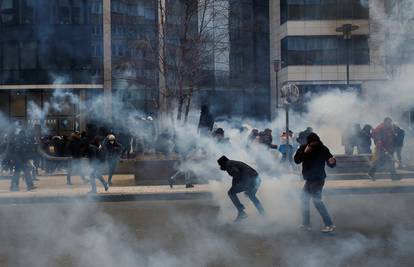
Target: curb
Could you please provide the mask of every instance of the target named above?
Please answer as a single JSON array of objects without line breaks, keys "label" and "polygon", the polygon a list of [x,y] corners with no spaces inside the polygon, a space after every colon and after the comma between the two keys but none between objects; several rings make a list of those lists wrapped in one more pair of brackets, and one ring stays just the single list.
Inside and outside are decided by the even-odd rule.
[{"label": "curb", "polygon": [[85,195],[63,196],[47,196],[25,197],[0,197],[0,205],[9,204],[32,204],[55,203],[74,203],[85,202],[89,203],[104,202],[116,202],[139,201],[163,201],[170,200],[168,201],[181,200],[207,200],[212,199],[212,192],[181,192],[179,193],[159,193],[137,194],[107,194]]}]

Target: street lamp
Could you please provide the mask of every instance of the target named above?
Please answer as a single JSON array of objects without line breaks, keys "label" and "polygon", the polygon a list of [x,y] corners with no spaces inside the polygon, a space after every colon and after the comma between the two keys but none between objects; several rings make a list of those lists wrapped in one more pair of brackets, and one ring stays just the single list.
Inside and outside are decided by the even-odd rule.
[{"label": "street lamp", "polygon": [[347,80],[347,84],[348,88],[350,84],[349,73],[349,45],[352,38],[352,31],[359,29],[359,26],[350,24],[343,24],[343,25],[337,28],[336,27],[336,32],[340,32],[343,33],[343,37],[345,41],[346,49],[346,66]]},{"label": "street lamp", "polygon": [[298,87],[294,84],[290,83],[284,85],[281,89],[281,96],[284,100],[286,116],[286,142],[288,146],[289,144],[289,131],[290,133],[289,124],[289,109],[290,105],[298,101],[300,92]]},{"label": "street lamp", "polygon": [[278,72],[279,72],[281,67],[280,65],[281,61],[276,59],[277,60],[273,60],[273,65],[275,74],[276,92],[276,110],[279,106],[279,97],[278,80]]}]

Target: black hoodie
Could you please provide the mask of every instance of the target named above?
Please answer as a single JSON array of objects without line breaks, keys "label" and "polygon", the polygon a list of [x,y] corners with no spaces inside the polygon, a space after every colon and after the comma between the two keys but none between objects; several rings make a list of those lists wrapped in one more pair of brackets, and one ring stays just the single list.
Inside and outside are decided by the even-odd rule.
[{"label": "black hoodie", "polygon": [[[299,147],[294,157],[295,163],[298,164],[302,163],[302,172],[304,180],[311,181],[324,180],[326,177],[325,167],[325,163],[332,168],[337,164],[329,164],[328,160],[333,157],[328,148],[321,142],[319,138],[315,133],[311,133],[308,137],[308,143]],[[311,147],[310,151],[305,153],[305,150],[308,145]]]}]

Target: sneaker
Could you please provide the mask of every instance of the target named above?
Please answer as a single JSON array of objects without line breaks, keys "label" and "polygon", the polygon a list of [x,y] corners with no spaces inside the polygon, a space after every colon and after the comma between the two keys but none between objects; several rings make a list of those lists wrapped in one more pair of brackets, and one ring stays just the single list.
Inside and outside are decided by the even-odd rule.
[{"label": "sneaker", "polygon": [[108,185],[111,186],[113,185],[112,181],[108,181]]},{"label": "sneaker", "polygon": [[371,181],[376,181],[376,179],[372,173],[368,173],[368,175]]},{"label": "sneaker", "polygon": [[336,227],[335,225],[330,225],[332,226],[326,226],[323,228],[321,230],[322,233],[330,233],[335,231]]},{"label": "sneaker", "polygon": [[299,226],[299,229],[305,231],[310,232],[312,229],[310,225],[303,225],[303,224]]},{"label": "sneaker", "polygon": [[33,185],[29,187],[28,186],[27,191],[29,191],[33,190],[37,188],[37,187]]},{"label": "sneaker", "polygon": [[105,183],[104,186],[106,193],[109,189],[108,183]]},{"label": "sneaker", "polygon": [[186,184],[186,188],[194,188],[194,185],[192,184]]},{"label": "sneaker", "polygon": [[242,221],[242,220],[247,218],[249,216],[243,211],[241,212],[239,212],[235,220],[234,221],[234,222],[238,222]]},{"label": "sneaker", "polygon": [[171,189],[173,188],[174,184],[174,179],[170,178],[168,182]]}]

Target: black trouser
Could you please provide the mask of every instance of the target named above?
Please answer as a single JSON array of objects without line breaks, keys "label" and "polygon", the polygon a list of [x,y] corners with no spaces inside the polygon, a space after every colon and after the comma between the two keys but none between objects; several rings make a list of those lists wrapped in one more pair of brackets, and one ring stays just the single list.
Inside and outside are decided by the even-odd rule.
[{"label": "black trouser", "polygon": [[333,223],[326,207],[322,199],[322,191],[324,184],[324,180],[309,181],[306,182],[303,188],[302,195],[302,224],[308,226],[310,225],[310,200],[311,198],[315,207],[321,216],[324,222],[325,226],[329,226],[333,225]]},{"label": "black trouser", "polygon": [[261,181],[261,179],[257,177],[257,178],[247,182],[243,182],[233,185],[228,192],[228,194],[235,207],[237,208],[238,212],[243,212],[245,208],[243,204],[242,205],[237,195],[237,193],[243,192],[247,193],[246,194],[253,203],[259,212],[259,213],[264,214],[264,209],[260,201],[256,196],[256,194],[260,185]]},{"label": "black trouser", "polygon": [[11,190],[18,190],[19,186],[20,173],[23,172],[24,174],[25,181],[27,188],[28,189],[33,186],[33,183],[31,173],[32,168],[31,167],[28,161],[24,161],[26,162],[16,162],[15,165],[14,176],[12,177],[11,184]]}]

